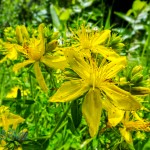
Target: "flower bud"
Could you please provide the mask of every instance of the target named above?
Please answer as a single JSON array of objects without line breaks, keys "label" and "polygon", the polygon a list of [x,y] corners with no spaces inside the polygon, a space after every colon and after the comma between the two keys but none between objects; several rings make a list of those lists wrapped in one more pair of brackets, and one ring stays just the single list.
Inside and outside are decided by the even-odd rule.
[{"label": "flower bud", "polygon": [[132,70],[131,75],[133,76],[138,73],[142,70],[142,66],[138,65],[140,66],[135,66]]},{"label": "flower bud", "polygon": [[145,87],[132,87],[131,89],[131,93],[134,95],[145,95],[150,94],[150,89]]},{"label": "flower bud", "polygon": [[131,83],[135,83],[133,84],[141,82],[143,79],[143,75],[141,74],[135,74],[131,79]]},{"label": "flower bud", "polygon": [[54,32],[51,37],[52,40],[57,39],[59,32]]},{"label": "flower bud", "polygon": [[58,44],[58,41],[57,40],[53,40],[46,45],[46,52],[50,52],[56,48]]},{"label": "flower bud", "polygon": [[64,72],[65,76],[69,77],[73,77],[78,78],[79,77],[78,74],[77,74],[72,70],[68,68],[66,68],[66,70]]}]

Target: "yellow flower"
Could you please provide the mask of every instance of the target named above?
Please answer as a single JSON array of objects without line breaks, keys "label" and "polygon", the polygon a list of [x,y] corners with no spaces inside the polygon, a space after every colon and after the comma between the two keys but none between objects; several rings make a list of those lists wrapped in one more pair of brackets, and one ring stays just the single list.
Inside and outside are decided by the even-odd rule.
[{"label": "yellow flower", "polygon": [[15,87],[14,87],[9,91],[11,92],[7,93],[6,98],[16,98],[17,96],[18,89],[20,89],[22,94],[23,95],[25,96],[29,94],[29,90],[23,90],[25,91],[21,90],[22,89],[17,86]]},{"label": "yellow flower", "polygon": [[18,51],[15,47],[16,44],[20,42],[16,39],[15,35],[16,37],[17,35],[17,30],[15,33],[15,30],[11,27],[7,27],[6,29],[5,27],[4,34],[4,39],[6,39],[6,40],[5,42],[1,40],[0,41],[1,46],[0,49],[1,50],[3,55],[5,55],[0,61],[0,63],[4,63],[3,62],[8,60],[8,59],[12,60],[16,60],[18,57]]},{"label": "yellow flower", "polygon": [[1,47],[0,50],[1,50],[3,55],[5,55],[0,61],[0,63],[2,63],[7,60],[9,59],[12,60],[16,60],[18,56],[18,53],[13,44],[3,42],[4,43],[1,43],[1,40],[0,43],[1,44],[2,44],[2,45],[2,49]]},{"label": "yellow flower", "polygon": [[121,122],[124,116],[125,111],[118,109],[118,107],[116,107],[107,99],[106,99],[101,103],[103,104],[103,108],[107,111],[108,123],[108,124],[110,127],[114,127],[119,123]]},{"label": "yellow flower", "polygon": [[112,82],[112,78],[116,76],[117,73],[125,67],[126,61],[125,57],[121,57],[115,61],[108,63],[107,64],[105,60],[98,66],[93,60],[87,61],[84,60],[87,59],[82,57],[78,54],[74,52],[76,51],[66,51],[65,55],[72,70],[78,74],[79,78],[75,78],[75,77],[71,80],[63,83],[61,87],[58,90],[49,100],[49,101],[54,102],[64,102],[74,100],[85,94],[84,100],[82,106],[82,112],[85,117],[89,127],[89,131],[91,136],[95,136],[98,131],[100,121],[102,106],[102,100],[107,99],[117,107],[120,109],[125,110],[136,110],[140,108],[141,106],[135,99],[131,94],[123,90],[116,86],[114,82]]},{"label": "yellow flower", "polygon": [[131,131],[139,131],[139,130],[143,131],[150,132],[150,122],[147,122],[140,118],[137,114],[138,113],[132,112],[133,117],[134,116],[136,120],[130,120],[131,115],[130,112],[126,112],[125,115],[125,116],[122,121],[123,125],[123,126],[124,127],[119,129],[121,134],[124,138],[127,143],[132,144],[133,141]]},{"label": "yellow flower", "polygon": [[[122,122],[123,126],[123,128],[119,128],[119,130],[122,136],[125,140],[127,143],[132,144],[133,144],[133,141],[131,131],[144,131],[149,132],[150,130],[150,122],[147,122],[142,119],[138,116],[136,112],[128,112],[117,109],[119,108],[114,108],[114,106],[113,105],[109,103],[109,106],[107,101],[107,105],[104,101],[103,104],[104,108],[108,111],[108,122],[110,126],[115,126],[119,123]],[[132,120],[130,119],[132,116]],[[135,119],[133,117],[134,115]]]},{"label": "yellow flower", "polygon": [[[67,63],[66,62],[65,57],[61,56],[54,56],[47,53],[46,52],[46,44],[49,45],[49,43],[47,44],[45,40],[44,33],[44,25],[42,24],[40,24],[38,28],[38,36],[36,39],[35,37],[29,38],[28,37],[27,31],[24,26],[20,29],[21,28],[18,28],[17,33],[18,39],[22,45],[23,46],[17,45],[15,45],[16,49],[17,49],[27,57],[28,59],[24,61],[21,63],[16,64],[13,68],[13,69],[15,72],[27,65],[34,63],[34,69],[36,78],[41,88],[46,92],[48,89],[46,85],[45,81],[40,68],[40,61],[49,67],[51,67],[57,69],[64,69]],[[57,41],[55,41],[54,43],[50,45],[54,48],[56,48],[57,44]],[[21,35],[21,31],[23,31],[23,35]],[[55,47],[54,45],[55,43]]]},{"label": "yellow flower", "polygon": [[77,32],[73,32],[74,37],[76,41],[75,43],[75,47],[78,47],[78,51],[84,52],[83,53],[83,54],[90,57],[91,56],[91,52],[94,53],[99,53],[105,58],[109,60],[113,60],[120,57],[119,56],[112,48],[105,47],[105,43],[110,37],[110,30],[104,30],[100,32],[87,29],[83,26]]},{"label": "yellow flower", "polygon": [[0,150],[5,150],[6,142],[3,140],[1,140],[0,143]]},{"label": "yellow flower", "polygon": [[15,129],[17,129],[15,128],[19,125],[18,124],[23,122],[25,120],[23,118],[18,115],[16,115],[12,113],[10,113],[8,107],[5,106],[1,106],[0,109],[0,127],[4,127],[2,128],[7,132],[9,128],[10,125],[12,125],[12,128]]}]

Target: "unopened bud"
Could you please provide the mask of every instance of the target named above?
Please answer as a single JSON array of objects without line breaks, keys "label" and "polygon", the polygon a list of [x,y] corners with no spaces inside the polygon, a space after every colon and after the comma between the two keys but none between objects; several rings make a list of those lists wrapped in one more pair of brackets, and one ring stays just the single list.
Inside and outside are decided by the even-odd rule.
[{"label": "unopened bud", "polygon": [[138,83],[142,81],[143,79],[143,75],[141,74],[136,74],[131,78],[131,82],[134,83]]},{"label": "unopened bud", "polygon": [[69,77],[73,77],[78,78],[79,77],[75,72],[70,69],[68,70],[67,70],[64,72],[65,76]]},{"label": "unopened bud", "polygon": [[135,66],[132,70],[131,75],[133,76],[138,73],[142,70],[142,66],[138,65],[140,66]]},{"label": "unopened bud", "polygon": [[16,39],[11,38],[7,37],[7,39],[6,37],[7,41],[14,43],[16,43]]},{"label": "unopened bud", "polygon": [[58,44],[58,41],[56,40],[54,40],[50,42],[46,45],[46,51],[49,52],[50,52],[56,48]]},{"label": "unopened bud", "polygon": [[122,49],[125,45],[123,43],[119,43],[116,45],[116,49]]},{"label": "unopened bud", "polygon": [[131,93],[134,95],[145,95],[150,94],[150,89],[145,87],[132,87],[131,89]]},{"label": "unopened bud", "polygon": [[54,32],[51,37],[51,40],[53,40],[58,38],[59,32]]}]

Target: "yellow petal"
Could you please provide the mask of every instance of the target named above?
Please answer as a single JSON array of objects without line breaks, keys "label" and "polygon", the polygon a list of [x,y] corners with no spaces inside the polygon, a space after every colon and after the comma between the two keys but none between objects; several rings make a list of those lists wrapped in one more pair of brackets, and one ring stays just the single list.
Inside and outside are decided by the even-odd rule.
[{"label": "yellow petal", "polygon": [[6,131],[8,131],[10,125],[12,125],[15,130],[16,128],[18,125],[18,124],[23,122],[25,120],[23,118],[18,115],[17,115],[10,113],[8,107],[2,106],[0,108],[0,127],[4,127],[2,128]]},{"label": "yellow petal", "polygon": [[5,150],[5,145],[7,145],[7,143],[3,140],[1,140],[0,143],[0,150]]},{"label": "yellow petal", "polygon": [[119,129],[121,134],[124,138],[127,143],[132,144],[133,140],[132,141],[132,136],[130,132],[125,129],[127,128],[121,128]]},{"label": "yellow petal", "polygon": [[20,89],[21,90],[21,94],[25,96],[26,96],[30,93],[28,89],[26,90],[22,90],[23,89],[17,86],[12,88],[11,89],[8,93],[7,92],[6,98],[16,98],[17,96],[18,89]]},{"label": "yellow petal", "polygon": [[103,44],[106,40],[110,38],[110,35],[111,31],[109,30],[105,30],[101,31],[100,33],[98,33],[94,35],[99,37],[94,39],[96,40],[94,41],[93,42],[96,47],[98,44]]},{"label": "yellow petal", "polygon": [[6,115],[4,114],[2,114],[1,117],[1,122],[0,120],[1,124],[0,122],[1,128],[2,126],[4,130],[7,131],[8,131],[9,125],[10,125]]},{"label": "yellow petal", "polygon": [[17,115],[10,113],[7,119],[8,119],[8,123],[9,125],[13,125],[12,128],[15,129],[16,129],[16,128],[18,125],[19,124],[25,121],[24,120],[24,119],[18,115]]},{"label": "yellow petal", "polygon": [[44,63],[46,65],[52,68],[59,69],[65,69],[67,66],[67,62],[65,58],[66,57],[60,56],[52,56],[48,55],[50,56],[46,55],[42,57],[40,61]]},{"label": "yellow petal", "polygon": [[49,101],[54,102],[64,102],[74,100],[83,95],[89,88],[90,87],[88,87],[86,82],[82,80],[70,80],[72,81],[68,81],[62,84],[62,85],[58,90],[49,100]]},{"label": "yellow petal", "polygon": [[128,92],[127,92],[116,86],[112,84],[107,84],[107,86],[103,87],[103,91],[104,91],[109,101],[115,106],[119,109],[127,111],[137,110],[141,108],[141,104]]},{"label": "yellow petal", "polygon": [[21,30],[21,26],[17,26],[16,29],[16,36],[18,43],[23,43],[23,38]]},{"label": "yellow petal", "polygon": [[102,104],[101,100],[100,91],[97,89],[93,90],[92,87],[86,95],[84,101],[82,105],[82,112],[88,124],[89,128],[89,130],[91,137],[94,137],[97,133],[99,128],[101,115],[102,108]]},{"label": "yellow petal", "polygon": [[111,61],[115,60],[120,57],[120,55],[116,53],[113,49],[103,46],[100,45],[98,46],[97,47],[92,49],[93,52],[95,53],[99,53],[105,58]]},{"label": "yellow petal", "polygon": [[114,77],[114,75],[115,77],[117,73],[124,68],[125,68],[126,62],[126,57],[120,57],[114,61],[111,62],[107,64],[102,67],[100,66],[99,70],[103,72],[103,74],[101,75],[103,75],[105,79],[109,79]]},{"label": "yellow petal", "polygon": [[121,110],[116,107],[112,104],[110,102],[107,98],[106,100],[104,100],[102,104],[103,104],[103,108],[106,109],[107,113],[108,111],[108,121],[111,126],[115,126],[119,123],[120,123],[124,116],[124,111]]},{"label": "yellow petal", "polygon": [[44,25],[45,27],[44,23],[43,23],[39,25],[38,30],[39,34],[39,38],[42,39],[44,38]]},{"label": "yellow petal", "polygon": [[13,46],[11,50],[7,55],[7,57],[11,60],[13,60],[17,59],[18,55],[18,53],[14,47]]},{"label": "yellow petal", "polygon": [[35,62],[34,60],[26,60],[21,63],[15,64],[13,68],[13,71],[16,72],[20,69],[26,66],[27,65],[28,65]]},{"label": "yellow petal", "polygon": [[21,31],[24,39],[29,39],[29,34],[26,27],[23,25],[21,27]]},{"label": "yellow petal", "polygon": [[9,59],[13,60],[17,59],[18,55],[18,53],[15,47],[15,44],[5,43],[5,48],[7,49],[8,53],[7,55]]},{"label": "yellow petal", "polygon": [[41,70],[39,66],[39,62],[35,62],[34,64],[34,68],[35,74],[37,81],[44,92],[47,92],[48,90],[48,89],[43,76]]},{"label": "yellow petal", "polygon": [[13,60],[17,59],[18,54],[16,50],[17,49],[15,49],[13,44],[5,43],[5,47],[7,51],[5,56],[0,60],[0,63],[4,63],[2,62],[7,61],[7,59]]},{"label": "yellow petal", "polygon": [[17,92],[19,88],[16,86],[17,87],[12,88],[8,94],[7,93],[6,98],[16,98],[17,96]]},{"label": "yellow petal", "polygon": [[67,60],[71,67],[81,78],[86,79],[90,77],[90,65],[86,62],[84,60],[79,54],[76,50],[75,52],[74,49],[72,50],[67,50],[64,52]]}]

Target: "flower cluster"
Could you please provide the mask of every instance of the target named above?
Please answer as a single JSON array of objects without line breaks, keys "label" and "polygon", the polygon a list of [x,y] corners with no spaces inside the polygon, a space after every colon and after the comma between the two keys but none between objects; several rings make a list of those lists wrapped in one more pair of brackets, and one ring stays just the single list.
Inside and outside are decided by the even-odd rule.
[{"label": "flower cluster", "polygon": [[[52,33],[49,38],[47,34],[48,29],[41,23],[36,31],[32,31],[23,26],[17,26],[15,33],[13,31],[14,41],[7,37],[5,42],[1,41],[3,49],[1,50],[4,56],[1,60],[0,63],[6,62],[8,58],[12,60],[15,59],[22,62],[16,63],[13,67],[13,71],[16,72],[24,67],[32,64],[34,69],[35,76],[39,85],[44,92],[48,92],[49,89],[42,74],[41,67],[46,66],[54,70],[58,69],[62,70],[65,79],[54,95],[49,98],[49,102],[65,102],[82,99],[82,113],[85,118],[89,128],[90,137],[96,136],[99,130],[101,115],[104,109],[107,113],[109,126],[115,126],[120,123],[125,127],[120,128],[120,132],[125,138],[127,142],[132,141],[127,139],[129,135],[129,130],[136,129],[143,129],[144,127],[149,130],[149,123],[141,121],[131,121],[125,115],[129,114],[141,109],[142,105],[136,96],[140,93],[145,93],[140,95],[145,95],[150,93],[150,89],[136,84],[129,89],[129,83],[134,82],[139,76],[140,67],[133,68],[130,73],[130,77],[118,79],[118,73],[124,70],[127,64],[127,59],[125,56],[121,56],[118,52],[122,49],[124,45],[122,42],[120,37],[115,34],[111,34],[111,30],[105,30],[99,31],[83,26],[77,31],[71,31],[73,35],[70,45],[66,46],[60,47],[56,38],[53,38],[55,33]],[[7,130],[9,124],[4,128]],[[139,127],[134,128],[135,125]]]}]

